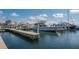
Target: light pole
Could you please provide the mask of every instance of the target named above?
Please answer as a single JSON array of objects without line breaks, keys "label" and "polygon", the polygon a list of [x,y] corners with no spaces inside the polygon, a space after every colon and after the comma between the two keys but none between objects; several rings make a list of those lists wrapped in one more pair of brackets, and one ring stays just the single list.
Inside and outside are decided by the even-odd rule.
[{"label": "light pole", "polygon": [[39,23],[36,25],[38,25],[37,28],[37,33],[39,33]]},{"label": "light pole", "polygon": [[39,33],[39,20],[37,16],[37,33]]},{"label": "light pole", "polygon": [[[70,14],[68,9],[68,24],[69,24]],[[69,25],[66,26],[68,26],[68,31],[69,29]]]}]

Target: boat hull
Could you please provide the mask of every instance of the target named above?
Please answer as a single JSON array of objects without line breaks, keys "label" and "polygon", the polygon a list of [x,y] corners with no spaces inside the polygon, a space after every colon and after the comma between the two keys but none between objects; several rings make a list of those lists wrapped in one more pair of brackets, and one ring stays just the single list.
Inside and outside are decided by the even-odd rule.
[{"label": "boat hull", "polygon": [[[55,32],[56,31],[54,27],[41,27],[40,26],[39,31],[50,32]],[[36,29],[37,28],[33,29],[36,30]]]}]

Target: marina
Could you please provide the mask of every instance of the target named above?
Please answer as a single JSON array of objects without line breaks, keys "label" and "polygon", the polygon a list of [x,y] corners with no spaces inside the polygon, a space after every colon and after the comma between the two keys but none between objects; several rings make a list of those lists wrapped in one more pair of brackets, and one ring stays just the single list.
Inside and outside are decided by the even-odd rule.
[{"label": "marina", "polygon": [[[16,9],[16,12],[11,9],[11,10],[9,9],[7,9],[2,11],[5,11],[4,15],[2,14],[0,14],[0,48],[3,49],[79,49],[79,42],[78,44],[79,38],[78,39],[79,33],[79,21],[78,23],[79,16],[78,18],[79,13],[76,12],[78,11],[79,11],[79,10],[75,10],[65,9],[57,10],[59,9],[55,10],[50,9],[48,10],[49,9],[45,10],[36,10],[38,9],[30,10],[32,9],[26,10],[28,9],[24,10],[25,9],[20,10]],[[73,13],[72,15],[73,11],[77,13],[74,14]],[[18,13],[22,16],[20,16],[17,14]],[[8,15],[11,13],[12,13],[12,15]],[[29,10],[29,14],[28,12]],[[8,13],[7,12],[8,10]],[[39,12],[40,11],[42,12]]]}]

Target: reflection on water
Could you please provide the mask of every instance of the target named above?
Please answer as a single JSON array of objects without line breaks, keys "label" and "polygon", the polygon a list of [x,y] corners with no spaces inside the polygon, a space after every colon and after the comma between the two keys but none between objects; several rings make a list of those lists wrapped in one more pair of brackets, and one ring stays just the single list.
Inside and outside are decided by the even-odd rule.
[{"label": "reflection on water", "polygon": [[68,48],[79,48],[79,36],[78,38],[79,34],[79,31],[75,31],[74,29],[74,31],[70,31],[58,32],[40,32],[40,39],[36,40],[31,40],[27,38],[20,36],[17,34],[10,33],[8,32],[4,32],[3,35],[4,42],[6,43],[7,47],[11,49],[16,49],[14,48],[19,49],[20,47],[20,49],[24,48],[22,49],[27,48],[48,48],[46,49],[51,48],[56,49],[54,48],[58,49],[56,48],[63,48],[61,49]]}]

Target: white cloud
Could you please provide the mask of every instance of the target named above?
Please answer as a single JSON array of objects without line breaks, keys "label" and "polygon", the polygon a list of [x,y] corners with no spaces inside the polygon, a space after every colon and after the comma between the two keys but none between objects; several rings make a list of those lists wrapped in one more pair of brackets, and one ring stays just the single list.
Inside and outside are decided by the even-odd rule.
[{"label": "white cloud", "polygon": [[70,18],[69,23],[74,24],[79,26],[79,20],[77,19],[71,19]]},{"label": "white cloud", "polygon": [[48,19],[40,16],[36,16],[36,19],[41,20],[46,20]]},{"label": "white cloud", "polygon": [[3,12],[4,11],[0,10],[0,14],[3,14]]},{"label": "white cloud", "polygon": [[46,14],[40,14],[41,17],[48,17],[48,15]]},{"label": "white cloud", "polygon": [[10,15],[13,16],[20,16],[14,12]]},{"label": "white cloud", "polygon": [[28,21],[26,22],[32,24],[36,22],[36,17],[32,16],[30,16]]},{"label": "white cloud", "polygon": [[37,16],[31,16],[27,19],[30,19],[26,22],[31,23],[35,23],[43,21],[46,21],[47,19],[47,15],[45,14],[41,14]]},{"label": "white cloud", "polygon": [[4,23],[7,18],[5,17],[7,16],[0,16],[0,23]]},{"label": "white cloud", "polygon": [[36,19],[34,16],[32,16],[30,17],[28,18],[34,20]]},{"label": "white cloud", "polygon": [[37,16],[31,16],[27,19],[30,19],[26,22],[31,23],[36,23],[42,21],[46,21],[48,16],[47,14],[41,14]]},{"label": "white cloud", "polygon": [[71,13],[76,14],[74,13],[79,13],[79,9],[74,9],[70,10],[70,12]]},{"label": "white cloud", "polygon": [[59,13],[55,13],[57,14],[53,14],[52,16],[58,18],[62,18],[67,14]]}]

